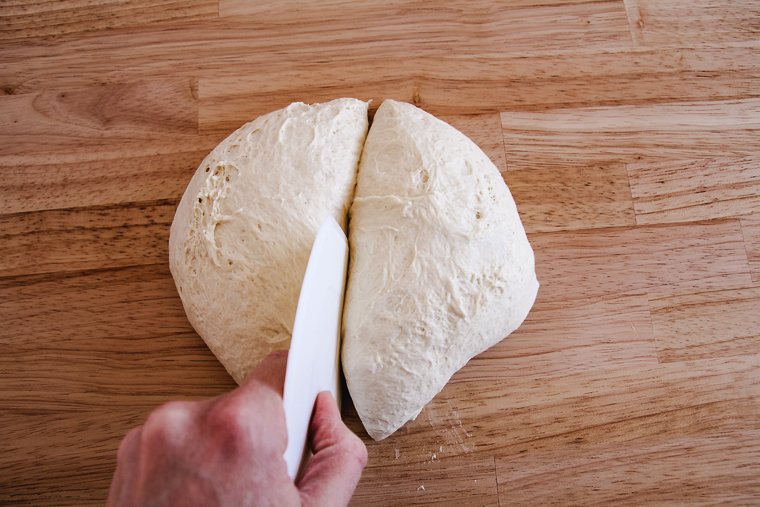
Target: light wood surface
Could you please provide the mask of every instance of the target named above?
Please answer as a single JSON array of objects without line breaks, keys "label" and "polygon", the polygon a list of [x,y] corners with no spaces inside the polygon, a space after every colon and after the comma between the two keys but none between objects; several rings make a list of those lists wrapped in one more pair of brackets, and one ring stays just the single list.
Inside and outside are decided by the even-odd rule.
[{"label": "light wood surface", "polygon": [[167,233],[181,193],[203,156],[234,127],[295,100],[316,102],[342,96],[374,100],[373,109],[386,97],[413,102],[462,129],[494,160],[512,190],[536,253],[541,292],[529,318],[514,335],[472,360],[414,420],[382,443],[369,440],[349,403],[343,417],[368,445],[370,459],[352,505],[456,505],[759,504],[760,494],[760,3],[753,0],[674,0],[349,1],[135,0],[37,2],[10,0],[0,3],[0,432],[0,505],[103,505],[121,436],[161,403],[174,399],[201,399],[231,390],[233,383],[188,324],[167,267]]}]

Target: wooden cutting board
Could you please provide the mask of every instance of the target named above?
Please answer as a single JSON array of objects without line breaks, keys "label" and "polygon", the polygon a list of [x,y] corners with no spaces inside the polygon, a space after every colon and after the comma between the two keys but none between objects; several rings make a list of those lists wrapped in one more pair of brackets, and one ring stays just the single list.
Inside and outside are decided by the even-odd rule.
[{"label": "wooden cutting board", "polygon": [[536,253],[541,292],[529,319],[508,339],[471,361],[416,419],[384,442],[371,442],[349,405],[343,416],[368,445],[370,461],[353,501],[354,505],[492,505],[702,503],[754,504],[760,501],[760,21],[760,3],[754,0],[625,0],[584,2],[575,0],[320,2],[219,0],[90,2],[83,0],[39,3],[20,0],[0,5],[0,321],[0,505],[102,505],[109,486],[119,439],[158,405],[172,399],[201,399],[229,391],[234,385],[187,322],[167,267],[168,230],[181,192],[204,155],[231,130],[254,117],[297,100],[316,102],[347,95],[379,102],[388,97],[413,102],[462,129],[492,157],[513,192]]}]

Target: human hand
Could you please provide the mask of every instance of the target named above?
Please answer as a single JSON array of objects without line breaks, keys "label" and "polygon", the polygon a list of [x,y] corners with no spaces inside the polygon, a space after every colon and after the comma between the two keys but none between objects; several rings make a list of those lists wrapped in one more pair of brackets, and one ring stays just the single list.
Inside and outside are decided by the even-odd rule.
[{"label": "human hand", "polygon": [[108,507],[149,506],[343,506],[348,504],[367,460],[367,452],[363,442],[342,423],[337,405],[328,392],[321,392],[317,399],[309,430],[309,439],[313,454],[296,484],[289,477],[283,456],[287,441],[282,395],[287,353],[271,353],[248,377],[243,385],[229,393],[209,400],[194,402],[180,401],[167,403],[152,412],[143,426],[131,430],[122,441],[118,451],[117,466],[108,499]]}]

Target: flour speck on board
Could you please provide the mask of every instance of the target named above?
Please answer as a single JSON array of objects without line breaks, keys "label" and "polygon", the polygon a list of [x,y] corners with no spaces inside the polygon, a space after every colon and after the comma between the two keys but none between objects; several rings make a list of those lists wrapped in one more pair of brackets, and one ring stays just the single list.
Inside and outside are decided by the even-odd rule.
[{"label": "flour speck on board", "polygon": [[398,460],[400,456],[400,452],[398,448],[397,447],[394,451],[395,455],[394,460]]},{"label": "flour speck on board", "polygon": [[425,491],[425,489],[424,485],[420,485],[419,487],[418,485],[417,491]]}]

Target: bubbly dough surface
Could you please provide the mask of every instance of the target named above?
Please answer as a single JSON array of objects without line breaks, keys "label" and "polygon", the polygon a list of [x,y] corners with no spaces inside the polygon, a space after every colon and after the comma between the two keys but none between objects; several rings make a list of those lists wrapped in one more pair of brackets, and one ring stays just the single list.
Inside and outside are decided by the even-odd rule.
[{"label": "bubbly dough surface", "polygon": [[451,376],[472,357],[497,343],[520,325],[531,308],[538,290],[533,254],[510,193],[496,167],[471,140],[446,123],[409,104],[386,100],[378,109],[364,146],[349,223],[350,268],[344,312],[344,333],[342,364],[351,397],[369,435],[376,439],[384,439],[417,414],[442,389]]},{"label": "bubbly dough surface", "polygon": [[331,214],[343,226],[354,189],[358,162],[367,130],[367,103],[354,99],[338,99],[327,103],[312,105],[297,103],[257,118],[231,134],[204,159],[188,186],[177,209],[170,236],[170,267],[189,320],[213,352],[238,383],[270,351],[288,348],[301,284],[316,231],[324,219]]}]

